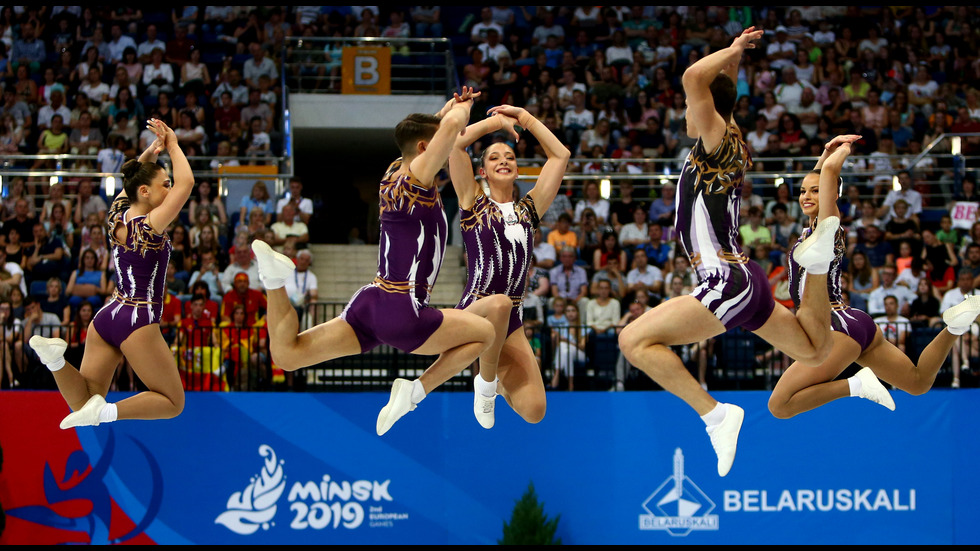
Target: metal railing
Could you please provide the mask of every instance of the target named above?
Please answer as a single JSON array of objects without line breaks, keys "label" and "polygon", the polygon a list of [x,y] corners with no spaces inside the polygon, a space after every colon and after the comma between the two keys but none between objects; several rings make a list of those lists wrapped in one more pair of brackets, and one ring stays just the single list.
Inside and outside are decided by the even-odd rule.
[{"label": "metal railing", "polygon": [[456,87],[457,80],[452,45],[448,38],[397,38],[375,37],[356,38],[352,37],[287,37],[283,55],[283,75],[285,86],[295,93],[340,93],[343,77],[342,70],[342,48],[350,46],[378,46],[391,48],[391,95],[413,94],[422,94],[450,96]]}]

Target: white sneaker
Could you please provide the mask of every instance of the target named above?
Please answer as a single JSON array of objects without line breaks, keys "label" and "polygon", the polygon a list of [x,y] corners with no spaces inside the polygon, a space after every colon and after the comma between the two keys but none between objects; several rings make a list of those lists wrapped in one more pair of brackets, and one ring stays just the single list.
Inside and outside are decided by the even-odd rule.
[{"label": "white sneaker", "polygon": [[474,390],[474,413],[479,424],[486,429],[491,429],[494,425],[495,418],[494,413],[496,393],[491,397],[485,397],[478,391]]},{"label": "white sneaker", "polygon": [[287,278],[295,272],[295,264],[286,256],[273,250],[266,242],[256,239],[250,244],[255,255],[260,279],[267,290],[277,289],[283,287]]},{"label": "white sneaker", "polygon": [[416,405],[412,401],[413,382],[408,380],[399,378],[394,381],[388,403],[384,406],[380,412],[377,420],[376,431],[379,436],[384,434],[392,427],[395,422],[407,413],[415,409]]},{"label": "white sneaker", "polygon": [[728,408],[724,420],[718,425],[713,428],[706,428],[710,437],[711,442],[718,458],[717,468],[719,476],[723,477],[727,475],[733,463],[735,457],[738,437],[744,416],[744,410],[733,404],[726,404]]},{"label": "white sneaker", "polygon": [[37,354],[43,364],[47,365],[55,362],[63,357],[67,347],[67,342],[59,338],[47,338],[36,335],[30,338],[29,343],[31,347]]},{"label": "white sneaker", "polygon": [[835,256],[834,250],[837,231],[840,225],[840,217],[832,216],[819,221],[814,232],[797,247],[794,253],[794,259],[808,272],[816,274],[826,273],[832,260]]},{"label": "white sneaker", "polygon": [[889,392],[881,383],[878,378],[870,368],[864,366],[856,375],[861,382],[861,390],[858,397],[864,398],[879,404],[893,411],[895,410],[895,404]]},{"label": "white sneaker", "polygon": [[967,296],[961,303],[949,308],[943,312],[943,320],[945,324],[951,328],[958,329],[968,328],[977,318],[980,313],[980,295]]},{"label": "white sneaker", "polygon": [[100,423],[99,416],[102,409],[106,406],[106,402],[103,396],[96,394],[91,397],[79,410],[68,415],[64,418],[60,424],[60,429],[67,429],[78,426],[98,426]]}]

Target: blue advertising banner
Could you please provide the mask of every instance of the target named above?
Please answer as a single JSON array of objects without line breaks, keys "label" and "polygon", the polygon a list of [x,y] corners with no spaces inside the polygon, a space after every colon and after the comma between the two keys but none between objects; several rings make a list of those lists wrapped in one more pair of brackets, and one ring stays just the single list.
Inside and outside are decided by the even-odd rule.
[{"label": "blue advertising banner", "polygon": [[0,440],[4,453],[0,498],[8,520],[0,544],[37,543],[284,544],[496,544],[517,500],[532,481],[549,517],[560,515],[557,535],[565,544],[957,544],[980,543],[978,479],[972,468],[980,452],[972,427],[980,391],[938,389],[918,398],[895,391],[895,413],[861,399],[844,399],[786,421],[776,420],[767,411],[768,392],[714,392],[718,400],[736,403],[746,410],[735,463],[727,478],[717,477],[715,457],[701,419],[680,400],[664,392],[596,392],[550,393],[546,418],[536,426],[525,423],[499,398],[496,427],[485,431],[474,420],[470,394],[435,392],[382,437],[375,435],[376,416],[388,397],[379,393],[325,394],[189,393],[183,415],[168,421],[128,421],[64,432],[56,424],[69,410],[59,394],[50,392],[4,392],[0,398]]}]

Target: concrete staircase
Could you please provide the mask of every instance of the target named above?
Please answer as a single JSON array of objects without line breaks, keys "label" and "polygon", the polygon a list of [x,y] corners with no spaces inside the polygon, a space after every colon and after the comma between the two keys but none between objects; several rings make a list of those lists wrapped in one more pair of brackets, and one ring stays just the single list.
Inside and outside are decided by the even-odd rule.
[{"label": "concrete staircase", "polygon": [[[318,295],[321,302],[346,303],[357,289],[373,281],[377,271],[378,253],[378,245],[355,245],[311,244],[310,249],[313,254],[314,261],[312,267],[318,281]],[[460,299],[466,278],[466,268],[463,262],[463,246],[448,246],[445,258],[434,288],[430,304],[439,307],[451,307],[456,305]]]}]

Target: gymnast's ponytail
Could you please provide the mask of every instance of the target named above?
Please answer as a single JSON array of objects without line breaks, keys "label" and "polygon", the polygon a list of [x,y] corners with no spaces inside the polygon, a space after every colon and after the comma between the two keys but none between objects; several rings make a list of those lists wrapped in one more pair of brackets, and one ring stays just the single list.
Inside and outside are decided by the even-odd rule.
[{"label": "gymnast's ponytail", "polygon": [[132,205],[140,201],[138,191],[141,186],[145,185],[149,186],[152,180],[163,167],[155,163],[149,162],[141,162],[135,159],[131,159],[123,164],[121,171],[123,174],[123,187]]}]

